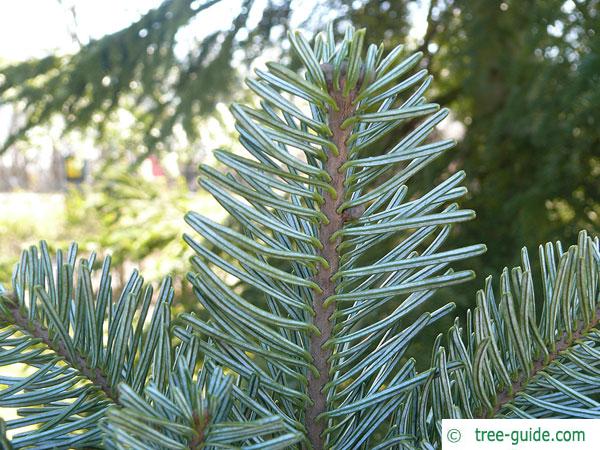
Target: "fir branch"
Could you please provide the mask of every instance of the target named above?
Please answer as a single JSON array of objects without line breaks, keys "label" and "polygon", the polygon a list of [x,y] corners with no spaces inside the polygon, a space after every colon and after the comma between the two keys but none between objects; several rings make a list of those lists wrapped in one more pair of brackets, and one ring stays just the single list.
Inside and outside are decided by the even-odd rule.
[{"label": "fir branch", "polygon": [[118,403],[118,392],[109,382],[107,376],[100,367],[91,368],[85,357],[80,354],[71,355],[63,342],[59,339],[52,339],[48,329],[34,320],[32,321],[27,317],[19,307],[17,297],[11,292],[6,292],[1,294],[7,300],[4,304],[10,313],[10,317],[2,317],[2,309],[0,309],[0,321],[3,319],[9,323],[16,325],[20,330],[28,334],[32,337],[40,340],[50,349],[58,355],[72,367],[77,370],[88,379],[91,383],[102,391],[113,403]]},{"label": "fir branch", "polygon": [[[527,250],[523,249],[521,255],[521,266],[503,270],[500,278],[499,301],[495,299],[491,276],[486,280],[485,287],[477,293],[477,307],[467,312],[466,327],[462,327],[458,319],[448,332],[446,346],[441,345],[441,335],[435,343],[433,364],[443,375],[427,384],[422,393],[422,404],[430,403],[428,408],[422,407],[422,432],[426,441],[432,436],[431,443],[440,440],[436,426],[439,420],[446,418],[599,418],[595,397],[600,379],[598,352],[600,343],[600,240],[591,238],[583,231],[579,233],[578,243],[564,251],[560,242],[539,247],[543,301],[536,303],[531,266]],[[460,362],[462,368],[451,373],[446,370],[446,359],[451,362]],[[541,314],[535,313],[541,305]]]},{"label": "fir branch", "polygon": [[[160,390],[151,382],[142,394],[135,393],[128,385],[120,385],[123,408],[115,407],[109,409],[106,420],[101,426],[105,434],[105,450],[121,450],[142,449],[146,450],[187,449],[192,450],[226,448],[286,449],[299,442],[303,436],[298,432],[289,432],[280,417],[264,414],[264,410],[252,408],[254,400],[236,385],[232,377],[224,374],[222,369],[209,362],[202,367],[196,377],[191,377],[197,355],[196,338],[192,335],[184,333],[179,335],[182,340],[177,348],[177,358],[166,389]],[[240,413],[239,404],[246,405],[243,409],[254,418],[249,420]]]},{"label": "fir branch", "polygon": [[[289,40],[306,71],[302,75],[280,64],[267,63],[267,71],[257,70],[258,80],[248,80],[248,85],[260,98],[260,109],[236,104],[231,108],[246,155],[218,150],[214,156],[229,169],[225,172],[202,164],[199,182],[232,216],[231,229],[193,212],[185,219],[203,240],[184,237],[196,254],[191,260],[195,271],[188,277],[210,320],[203,321],[185,313],[179,322],[197,336],[204,358],[236,372],[245,384],[253,386],[256,404],[283,418],[292,431],[304,431],[306,443],[314,449],[375,447],[379,430],[385,430],[387,443],[413,432],[394,425],[403,407],[413,401],[415,362],[402,357],[416,335],[452,309],[452,304],[424,314],[408,327],[404,318],[442,287],[463,282],[475,276],[471,271],[451,271],[449,263],[485,252],[483,245],[440,251],[453,224],[474,218],[474,211],[460,210],[455,202],[467,192],[460,184],[465,174],[456,173],[429,191],[407,194],[410,178],[455,144],[451,141],[430,142],[429,136],[448,113],[423,97],[431,81],[424,71],[407,76],[423,55],[417,54],[403,58],[401,45],[384,58],[382,47],[371,45],[363,53],[365,31],[349,28],[338,44],[332,28],[317,37],[312,47],[300,33],[290,33]],[[420,120],[391,148],[379,146],[380,138],[414,120]]]},{"label": "fir branch", "polygon": [[100,423],[110,407],[123,402],[117,387],[121,382],[129,383],[134,392],[141,392],[151,377],[158,389],[164,390],[168,384],[168,376],[172,363],[172,350],[169,337],[170,307],[174,294],[171,280],[167,278],[162,284],[157,298],[153,298],[153,286],[144,286],[143,280],[135,270],[117,298],[113,299],[109,256],[103,261],[97,289],[93,284],[95,255],[77,261],[77,244],[72,244],[66,253],[57,250],[55,257],[51,256],[47,244],[43,241],[39,248],[32,247],[24,252],[13,273],[11,294],[0,293],[0,366],[22,363],[34,370],[32,374],[1,378],[0,407],[18,408],[19,418],[7,421],[7,427],[16,431],[11,442],[14,449],[29,448],[42,445],[46,448],[98,447],[102,440]]},{"label": "fir branch", "polygon": [[[222,46],[219,37],[231,41],[240,27],[217,32],[207,37],[195,52],[183,62],[176,57],[174,50],[175,36],[179,30],[220,0],[165,0],[155,8],[149,10],[137,21],[122,29],[89,42],[72,55],[62,56],[53,55],[3,67],[0,83],[0,103],[24,103],[24,123],[0,144],[0,155],[16,142],[23,140],[29,130],[48,123],[55,114],[63,114],[66,122],[65,131],[96,125],[96,117],[102,117],[97,121],[100,136],[106,136],[107,126],[118,107],[124,104],[125,99],[132,97],[136,106],[133,111],[143,125],[141,129],[147,147],[153,148],[158,140],[151,136],[150,129],[159,128],[163,140],[172,133],[174,125],[180,121],[192,136],[196,127],[192,111],[200,109],[205,113],[212,110],[218,99],[230,89],[236,74],[228,67],[224,68],[223,61],[228,62],[236,46]],[[218,73],[222,82],[214,86],[209,96],[190,96],[189,91],[200,92],[198,88]],[[166,103],[161,98],[168,86],[181,101]],[[238,19],[247,17],[248,11],[243,10]],[[168,77],[164,74],[176,71],[176,77]],[[195,77],[188,77],[193,72]]]},{"label": "fir branch", "polygon": [[530,372],[520,374],[518,379],[508,387],[498,392],[496,403],[491,411],[482,411],[477,418],[494,418],[508,403],[513,401],[520,393],[525,391],[529,385],[535,382],[539,372],[543,371],[555,363],[558,358],[562,356],[564,352],[570,350],[579,340],[585,340],[588,333],[600,324],[600,305],[595,312],[593,320],[589,323],[580,320],[577,327],[570,337],[566,331],[556,343],[556,350],[534,361]]},{"label": "fir branch", "polygon": [[[413,317],[437,289],[473,278],[472,271],[454,272],[448,264],[485,252],[483,244],[441,251],[452,225],[475,217],[472,210],[459,210],[455,201],[465,194],[462,171],[452,175],[426,192],[409,193],[408,180],[455,144],[450,140],[431,142],[428,137],[448,113],[424,98],[431,80],[424,71],[399,79],[420,62],[420,53],[401,60],[401,46],[384,58],[382,48],[371,45],[363,57],[364,30],[349,29],[338,46],[331,28],[311,45],[298,33],[290,34],[291,45],[307,71],[302,75],[274,63],[247,84],[261,98],[259,110],[236,104],[232,108],[241,142],[249,156],[225,151],[214,152],[228,172],[202,165],[200,183],[238,222],[233,228],[191,212],[185,219],[204,239],[185,238],[195,253],[189,278],[209,320],[184,312],[170,328],[171,281],[164,282],[149,325],[145,326],[152,299],[151,287],[142,292],[143,280],[135,272],[116,302],[112,299],[109,257],[105,262],[98,291],[91,286],[95,256],[81,262],[75,278],[76,246],[70,247],[66,260],[58,252],[55,271],[46,245],[25,252],[13,276],[13,293],[0,291],[0,365],[26,363],[37,370],[25,378],[1,376],[0,406],[19,407],[23,419],[0,423],[0,443],[15,448],[89,448],[104,445],[105,450],[147,449],[256,448],[282,449],[298,445],[315,450],[361,448],[381,449],[408,443],[436,449],[439,443],[439,421],[444,418],[505,417],[600,417],[595,396],[600,379],[600,242],[580,233],[578,244],[564,251],[560,243],[540,248],[544,300],[541,315],[537,315],[532,272],[526,250],[522,251],[522,266],[501,274],[499,302],[495,300],[490,277],[477,296],[477,308],[468,312],[465,330],[457,320],[448,334],[447,351],[441,334],[435,342],[431,368],[418,374],[414,359],[404,357],[416,335],[453,309],[453,304]],[[390,148],[379,139],[397,128],[406,136]],[[32,425],[36,432],[23,431],[7,444],[6,431]],[[407,126],[413,119],[425,117],[417,126]],[[180,342],[173,348],[171,331]]]}]

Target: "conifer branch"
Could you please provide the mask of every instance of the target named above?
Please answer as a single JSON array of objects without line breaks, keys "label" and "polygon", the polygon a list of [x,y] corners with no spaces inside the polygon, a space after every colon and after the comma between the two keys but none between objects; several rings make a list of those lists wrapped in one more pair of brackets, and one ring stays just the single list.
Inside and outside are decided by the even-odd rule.
[{"label": "conifer branch", "polygon": [[35,321],[32,321],[24,315],[18,304],[16,296],[11,292],[1,294],[6,298],[5,307],[10,313],[12,317],[4,317],[5,320],[15,325],[24,332],[30,334],[33,338],[40,339],[46,346],[52,350],[71,366],[87,378],[91,383],[102,391],[113,403],[118,403],[118,392],[110,383],[107,376],[102,369],[98,367],[92,368],[84,357],[79,354],[71,355],[63,342],[59,339],[52,339],[48,329]]},{"label": "conifer branch", "polygon": [[513,382],[511,386],[499,391],[497,397],[493,410],[487,412],[483,411],[477,418],[493,418],[509,403],[514,400],[519,393],[525,391],[527,387],[536,377],[540,372],[545,370],[554,363],[560,357],[562,353],[569,350],[579,340],[584,339],[589,331],[597,327],[600,323],[600,305],[595,312],[594,319],[588,324],[582,321],[579,322],[577,327],[570,337],[566,331],[558,342],[557,340],[555,351],[541,357],[532,363],[532,368],[530,373],[522,373],[517,380]]},{"label": "conifer branch", "polygon": [[[272,62],[247,84],[260,99],[260,108],[233,104],[232,109],[244,154],[219,149],[214,156],[227,170],[202,164],[199,183],[233,218],[227,225],[192,212],[185,219],[202,240],[184,236],[194,252],[189,279],[206,314],[202,318],[184,312],[171,327],[172,282],[164,280],[157,300],[136,271],[115,301],[111,285],[110,258],[105,259],[97,289],[93,288],[95,255],[77,263],[77,246],[56,254],[54,267],[46,244],[25,251],[13,274],[13,293],[0,292],[0,367],[20,363],[35,369],[25,376],[0,376],[0,407],[18,407],[21,418],[0,423],[0,447],[27,448],[181,449],[224,448],[340,450],[344,449],[439,448],[440,419],[449,418],[500,417],[559,417],[600,418],[596,396],[600,379],[600,241],[582,232],[577,245],[565,251],[560,243],[539,248],[543,291],[542,313],[538,315],[528,251],[522,250],[522,266],[502,272],[498,302],[489,277],[463,327],[457,318],[445,345],[441,334],[435,341],[431,368],[417,373],[416,359],[405,356],[418,334],[454,309],[451,302],[433,310],[426,304],[437,289],[472,279],[472,271],[453,271],[449,264],[485,253],[485,245],[445,249],[452,225],[474,218],[474,211],[460,209],[456,201],[466,194],[461,171],[425,191],[411,192],[410,178],[455,145],[453,139],[431,140],[431,133],[449,113],[425,98],[431,79],[424,70],[411,74],[423,55],[404,56],[400,45],[384,56],[383,47],[371,45],[363,52],[365,31],[349,28],[338,44],[332,26],[311,44],[299,33],[289,34],[290,43],[306,71],[301,74]],[[403,136],[397,143],[383,143],[382,137],[396,130]],[[14,434],[7,445],[6,429]]]},{"label": "conifer branch", "polygon": [[[491,276],[486,280],[485,287],[477,293],[477,307],[468,311],[464,328],[457,319],[447,334],[447,344],[443,345],[441,337],[435,341],[433,363],[441,373],[440,377],[430,382],[422,391],[422,403],[430,402],[430,409],[423,409],[425,416],[421,418],[422,432],[427,442],[430,425],[433,443],[440,439],[436,425],[445,418],[600,418],[595,397],[600,379],[598,352],[600,341],[600,241],[581,231],[577,243],[565,250],[560,242],[547,244],[539,247],[543,301],[536,301],[535,286],[527,249],[521,251],[521,265],[510,270],[505,267],[499,279],[499,295],[494,292]],[[460,362],[462,368],[451,373],[447,369],[447,362]]]},{"label": "conifer branch", "polygon": [[[100,448],[102,441],[100,425],[111,406],[124,406],[119,384],[126,382],[134,392],[142,392],[150,378],[158,390],[166,390],[172,365],[172,350],[169,337],[170,307],[174,294],[171,279],[163,280],[157,297],[153,297],[153,290],[135,270],[116,299],[111,285],[110,256],[102,261],[98,285],[94,286],[95,253],[84,259],[77,259],[77,244],[72,244],[66,253],[60,250],[51,256],[47,243],[41,242],[39,248],[33,246],[24,252],[12,276],[12,292],[8,293],[0,289],[0,367],[20,363],[32,368],[32,373],[0,378],[0,407],[18,407],[18,414],[26,419],[16,418],[7,422],[8,428],[14,430],[11,442],[15,449],[38,447],[43,444],[43,448]],[[22,428],[35,424],[35,434]]]},{"label": "conifer branch", "polygon": [[[452,140],[431,141],[430,134],[449,113],[424,97],[431,80],[423,70],[411,75],[422,54],[404,57],[401,45],[384,57],[382,47],[364,45],[365,30],[348,29],[342,41],[336,43],[332,26],[311,45],[300,33],[290,33],[289,40],[306,71],[300,74],[278,63],[271,63],[247,84],[261,99],[259,108],[235,104],[231,109],[245,154],[217,150],[214,155],[227,169],[226,173],[206,165],[200,166],[199,184],[223,206],[234,220],[227,227],[199,214],[189,213],[185,220],[203,239],[184,237],[195,253],[190,281],[210,320],[204,321],[185,313],[179,321],[199,338],[204,359],[228,368],[253,389],[258,406],[283,418],[290,431],[304,432],[305,444],[315,450],[377,447],[377,434],[389,433],[385,442],[396,442],[400,429],[394,425],[401,404],[409,405],[415,373],[414,360],[402,358],[414,337],[453,308],[451,304],[425,314],[408,327],[404,318],[442,287],[463,282],[475,276],[471,271],[451,271],[448,263],[484,253],[483,245],[441,251],[453,224],[474,218],[473,211],[459,209],[455,202],[467,192],[460,184],[465,174],[458,172],[427,192],[408,194],[411,177],[455,145]],[[400,141],[390,147],[379,145],[383,136],[410,123],[414,124]]]},{"label": "conifer branch", "polygon": [[[156,449],[156,450],[179,449],[199,450],[204,449],[231,448],[281,449],[292,447],[302,439],[301,433],[288,431],[281,418],[271,415],[265,415],[261,408],[255,409],[250,405],[254,402],[235,382],[231,376],[225,375],[221,369],[209,363],[204,365],[196,375],[192,377],[192,367],[196,358],[188,359],[195,354],[195,336],[185,335],[180,335],[183,339],[178,346],[175,368],[170,374],[169,387],[159,391],[156,385],[150,382],[143,394],[134,393],[129,386],[123,384],[120,389],[123,408],[111,407],[107,413],[107,420],[101,425],[106,436],[107,450]],[[249,406],[245,409],[254,419],[241,416],[235,404],[237,400]]]}]

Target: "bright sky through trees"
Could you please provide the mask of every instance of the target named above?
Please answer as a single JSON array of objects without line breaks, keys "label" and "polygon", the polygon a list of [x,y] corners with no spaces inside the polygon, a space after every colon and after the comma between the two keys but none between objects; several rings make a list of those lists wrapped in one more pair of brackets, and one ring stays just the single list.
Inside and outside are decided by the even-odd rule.
[{"label": "bright sky through trees", "polygon": [[[90,38],[95,39],[119,30],[137,20],[147,11],[160,5],[162,0],[104,0],[100,2],[91,0],[5,0],[0,9],[0,60],[18,61],[47,55],[56,51],[68,53],[76,51],[78,46],[75,37],[85,44]],[[208,31],[205,27],[185,30],[181,40],[198,39],[214,30],[226,28],[234,16],[232,12],[238,8],[242,0],[223,0],[203,13],[203,20],[214,28]],[[412,37],[418,38],[425,32],[426,23],[427,1],[419,5],[411,3],[413,23]],[[306,17],[307,12],[312,10],[305,5],[319,3],[319,0],[296,0],[298,14],[293,21],[299,25]],[[254,6],[257,16],[264,6],[265,0],[258,0]],[[73,17],[73,5],[75,13]]]}]

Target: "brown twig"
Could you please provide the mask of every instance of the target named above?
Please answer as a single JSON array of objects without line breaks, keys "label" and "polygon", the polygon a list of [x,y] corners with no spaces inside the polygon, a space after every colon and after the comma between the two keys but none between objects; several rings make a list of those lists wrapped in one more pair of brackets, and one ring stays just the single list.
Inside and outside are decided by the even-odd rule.
[{"label": "brown twig", "polygon": [[421,51],[429,55],[428,47],[431,41],[435,34],[436,30],[436,24],[433,20],[433,10],[437,5],[438,2],[435,0],[431,0],[428,9],[426,21],[427,22],[427,26],[423,40],[421,44],[417,49],[417,51]]},{"label": "brown twig", "polygon": [[193,418],[194,429],[196,434],[189,443],[189,450],[201,450],[204,446],[206,426],[209,420],[208,412],[206,410],[202,416],[194,413]]},{"label": "brown twig", "polygon": [[337,249],[340,242],[339,238],[333,241],[331,239],[335,232],[343,228],[344,221],[348,219],[348,214],[340,213],[336,210],[344,200],[345,188],[344,189],[345,173],[338,170],[348,159],[348,147],[346,143],[353,127],[341,128],[342,123],[354,114],[355,108],[352,103],[356,94],[356,89],[345,98],[343,94],[344,81],[339,82],[342,85],[338,91],[333,88],[331,66],[322,65],[328,82],[329,92],[336,102],[338,109],[329,108],[329,126],[333,134],[332,139],[338,150],[338,155],[330,154],[325,167],[332,179],[331,183],[337,195],[325,191],[322,210],[329,223],[320,225],[319,238],[323,245],[320,255],[328,262],[329,268],[321,267],[314,280],[324,292],[314,297],[313,304],[315,312],[314,324],[321,332],[321,336],[313,335],[310,340],[310,351],[319,375],[315,376],[311,371],[308,376],[308,394],[313,403],[306,410],[306,423],[309,440],[314,450],[324,449],[324,433],[326,426],[323,420],[317,420],[318,416],[327,411],[327,394],[323,389],[329,378],[329,365],[328,360],[332,353],[331,349],[323,346],[332,336],[333,324],[330,319],[336,306],[332,303],[325,307],[324,302],[327,298],[335,294],[335,282],[330,279],[339,269],[339,255]]}]

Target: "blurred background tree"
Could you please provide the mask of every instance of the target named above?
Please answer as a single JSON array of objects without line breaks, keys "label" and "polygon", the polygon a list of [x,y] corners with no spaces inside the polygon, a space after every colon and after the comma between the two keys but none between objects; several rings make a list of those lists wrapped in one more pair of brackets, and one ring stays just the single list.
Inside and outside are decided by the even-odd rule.
[{"label": "blurred background tree", "polygon": [[[32,237],[83,240],[85,245],[111,250],[122,264],[146,260],[157,267],[157,277],[172,270],[181,275],[186,270],[185,251],[177,238],[185,228],[180,213],[194,201],[206,209],[214,206],[202,194],[193,192],[196,162],[209,159],[214,146],[234,146],[231,119],[224,105],[247,94],[241,79],[269,59],[288,59],[286,30],[301,27],[309,36],[333,19],[339,33],[348,23],[367,28],[370,41],[385,40],[388,50],[398,43],[425,53],[423,64],[435,75],[432,98],[454,112],[440,132],[460,141],[445,173],[466,169],[471,195],[468,206],[477,210],[478,219],[457,229],[454,238],[463,243],[485,242],[490,250],[475,263],[480,279],[453,292],[458,302],[469,305],[484,276],[516,262],[520,246],[558,239],[571,243],[581,227],[598,234],[600,222],[600,4],[599,0],[548,0],[535,2],[483,0],[193,0],[157,0],[133,23],[113,33],[93,39],[82,38],[76,19],[85,2],[63,0],[64,13],[72,18],[73,50],[12,62],[0,55],[0,110],[10,108],[10,119],[4,127],[0,151],[8,155],[0,164],[0,190],[29,189],[42,172],[30,169],[39,161],[36,141],[51,136],[53,178],[62,177],[60,161],[71,155],[94,161],[82,185],[67,190],[65,182],[50,190],[67,191],[55,230],[40,229],[38,218],[28,227],[15,219],[8,201],[0,206],[0,275],[4,281],[20,245],[31,243]],[[3,16],[9,17],[14,0],[2,3]],[[152,176],[139,178],[144,165],[151,167]],[[434,169],[420,175],[422,183],[429,182]],[[157,177],[156,167],[175,167]]]},{"label": "blurred background tree", "polygon": [[[524,244],[535,253],[537,243],[560,239],[564,242],[575,242],[578,229],[585,229],[598,234],[600,218],[600,2],[593,0],[549,0],[533,2],[474,0],[433,0],[428,3],[426,30],[416,46],[427,55],[423,62],[434,75],[434,101],[451,108],[456,123],[446,129],[459,140],[458,150],[448,168],[452,171],[461,168],[466,170],[470,193],[469,206],[476,210],[478,219],[459,228],[456,238],[462,243],[485,242],[489,252],[475,262],[480,284],[483,275],[496,274],[505,266],[517,263],[519,248]],[[405,2],[368,1],[352,11],[351,20],[360,26],[378,24],[372,29],[392,45],[403,41],[407,26],[401,19]],[[464,298],[471,286],[462,286],[456,290],[458,301],[471,303],[473,297]],[[422,174],[423,181],[429,180],[429,174]]]}]

